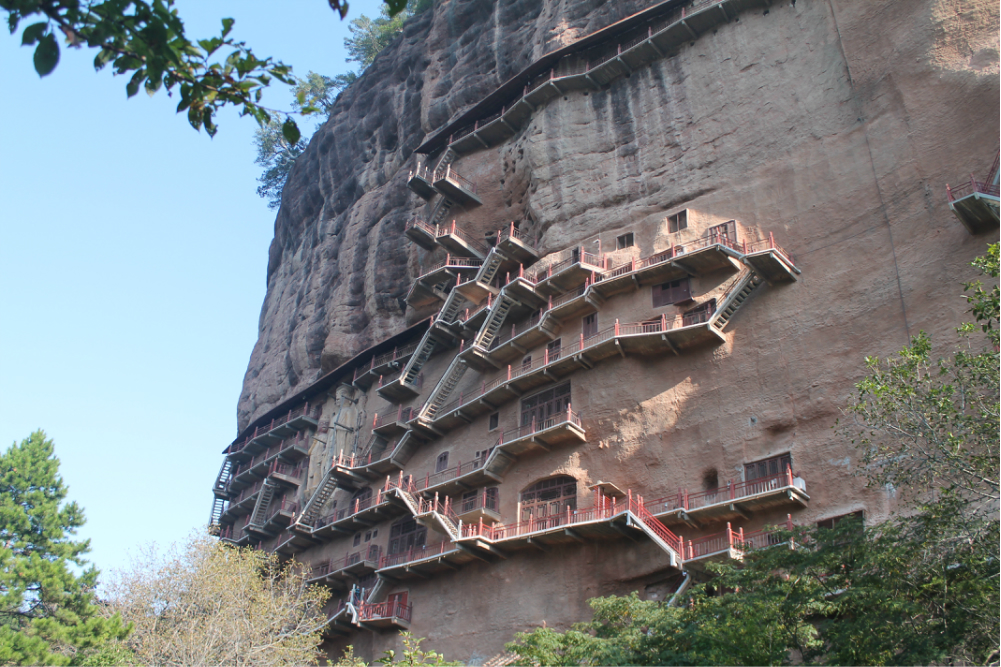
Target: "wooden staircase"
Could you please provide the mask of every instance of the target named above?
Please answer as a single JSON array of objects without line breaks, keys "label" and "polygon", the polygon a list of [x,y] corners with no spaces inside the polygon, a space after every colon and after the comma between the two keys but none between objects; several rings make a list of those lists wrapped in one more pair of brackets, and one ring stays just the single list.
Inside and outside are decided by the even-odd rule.
[{"label": "wooden staircase", "polygon": [[213,490],[217,497],[228,494],[227,489],[228,485],[232,478],[233,467],[232,462],[229,458],[226,458],[223,463],[214,485]]},{"label": "wooden staircase", "polygon": [[496,338],[509,312],[518,303],[513,299],[502,292],[495,302],[476,337],[473,344],[483,350],[489,350],[491,345]]},{"label": "wooden staircase", "polygon": [[458,155],[450,146],[442,155],[438,162],[436,163],[433,174],[445,169],[452,164]]},{"label": "wooden staircase", "polygon": [[721,332],[730,319],[756,288],[765,281],[753,271],[747,270],[730,289],[719,306],[712,320],[712,326]]},{"label": "wooden staircase", "polygon": [[269,507],[275,491],[277,487],[270,478],[265,480],[257,499],[250,519],[247,524],[248,528],[256,529],[262,531],[267,518],[267,510]]},{"label": "wooden staircase", "polygon": [[435,204],[428,219],[429,225],[436,229],[446,220],[449,212],[455,203],[449,198],[442,195]]},{"label": "wooden staircase", "polygon": [[211,512],[209,525],[219,525],[222,515],[226,509],[226,500],[217,496],[214,497]]},{"label": "wooden staircase", "polygon": [[424,422],[432,422],[441,408],[446,402],[465,373],[469,369],[466,361],[457,355],[452,361],[417,417]]},{"label": "wooden staircase", "polygon": [[310,498],[304,506],[302,511],[296,521],[296,525],[312,528],[322,508],[337,489],[337,483],[332,470],[327,471],[314,491]]}]

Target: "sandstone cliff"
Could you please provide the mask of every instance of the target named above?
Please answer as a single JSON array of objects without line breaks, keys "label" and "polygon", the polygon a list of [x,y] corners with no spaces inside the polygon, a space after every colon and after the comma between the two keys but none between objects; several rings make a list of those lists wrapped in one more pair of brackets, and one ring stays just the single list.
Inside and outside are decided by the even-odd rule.
[{"label": "sandstone cliff", "polygon": [[[907,332],[935,327],[928,306],[946,287],[908,282],[910,271],[926,262],[937,243],[974,243],[947,212],[944,183],[973,169],[983,170],[997,148],[998,3],[978,0],[853,1],[802,0],[780,3],[694,41],[681,57],[669,58],[591,94],[553,101],[496,154],[463,157],[462,170],[483,185],[492,204],[464,214],[463,223],[481,233],[506,220],[528,218],[547,250],[583,242],[597,231],[655,218],[683,202],[780,232],[796,257],[814,266],[805,272],[811,298],[822,299],[826,289],[856,290],[855,316],[883,311],[880,335],[890,349],[904,344]],[[341,97],[291,174],[276,222],[267,271],[268,288],[237,414],[240,428],[325,372],[423,314],[405,309],[403,300],[423,253],[405,243],[405,220],[424,205],[405,185],[413,151],[425,138],[541,55],[649,5],[643,1],[555,0],[440,0],[434,9],[410,21],[405,31]],[[798,326],[822,331],[840,315],[808,306]],[[822,260],[848,243],[838,263]],[[846,345],[840,333],[830,341],[837,350]],[[891,295],[897,312],[886,310]]]}]

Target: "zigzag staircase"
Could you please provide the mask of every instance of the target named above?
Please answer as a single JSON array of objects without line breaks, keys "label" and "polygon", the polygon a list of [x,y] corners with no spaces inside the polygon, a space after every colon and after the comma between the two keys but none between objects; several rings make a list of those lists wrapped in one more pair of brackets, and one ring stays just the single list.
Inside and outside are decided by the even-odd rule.
[{"label": "zigzag staircase", "polygon": [[716,329],[722,331],[730,319],[751,294],[764,280],[753,271],[747,270],[728,292],[719,306],[712,320],[712,326]]},{"label": "zigzag staircase", "polygon": [[468,365],[464,359],[456,355],[445,372],[420,412],[418,417],[421,421],[430,422],[434,420],[438,412],[445,404],[452,392],[468,369]]},{"label": "zigzag staircase", "polygon": [[510,311],[518,302],[503,292],[498,297],[477,334],[474,340],[474,345],[484,350],[489,350],[491,345],[495,339],[507,316]]},{"label": "zigzag staircase", "polygon": [[442,155],[438,162],[435,166],[434,171],[435,173],[446,168],[451,165],[458,156],[458,155],[450,146]]},{"label": "zigzag staircase", "polygon": [[446,325],[451,325],[455,323],[463,309],[465,297],[453,289],[448,295],[442,307],[436,317],[436,321]]},{"label": "zigzag staircase", "polygon": [[217,495],[226,493],[226,489],[232,478],[232,461],[228,458],[226,458],[222,465],[214,486],[213,490]]},{"label": "zigzag staircase", "polygon": [[448,345],[447,335],[439,331],[432,325],[424,334],[417,348],[405,366],[400,376],[400,381],[411,386],[416,386],[417,378],[426,362],[437,349]]},{"label": "zigzag staircase", "polygon": [[226,509],[226,500],[217,496],[214,497],[211,512],[209,525],[219,525],[222,515]]},{"label": "zigzag staircase", "polygon": [[434,500],[423,500],[419,507],[420,513],[414,516],[418,522],[429,527],[436,524],[440,531],[448,535],[453,542],[459,538],[458,520],[451,508],[450,501],[447,497],[444,504],[439,501],[436,493]]},{"label": "zigzag staircase", "polygon": [[260,491],[250,520],[247,524],[247,528],[253,528],[258,530],[262,530],[266,519],[266,513],[277,487],[270,479],[266,479]]},{"label": "zigzag staircase", "polygon": [[396,582],[377,574],[377,584],[373,587],[366,600],[369,604],[383,602],[391,587]]},{"label": "zigzag staircase", "polygon": [[426,500],[417,496],[406,488],[396,485],[392,489],[419,523],[425,525],[435,522],[454,542],[459,536],[458,521],[452,519],[455,515],[449,504],[448,497],[443,505],[439,500],[436,492],[434,500]]},{"label": "zigzag staircase", "polygon": [[650,539],[670,557],[670,565],[680,568],[682,561],[680,539],[655,518],[643,505],[642,497],[636,503],[634,498],[630,505],[627,515],[627,521],[644,532]]},{"label": "zigzag staircase", "polygon": [[337,489],[336,479],[333,475],[333,467],[325,473],[325,474],[304,507],[296,521],[296,525],[312,528],[319,515],[321,509]]},{"label": "zigzag staircase", "polygon": [[452,200],[442,194],[434,206],[428,220],[429,225],[435,229],[437,229],[447,217],[448,213],[454,204]]},{"label": "zigzag staircase", "polygon": [[496,248],[492,248],[485,259],[474,279],[475,281],[488,286],[493,282],[503,262],[509,258]]}]

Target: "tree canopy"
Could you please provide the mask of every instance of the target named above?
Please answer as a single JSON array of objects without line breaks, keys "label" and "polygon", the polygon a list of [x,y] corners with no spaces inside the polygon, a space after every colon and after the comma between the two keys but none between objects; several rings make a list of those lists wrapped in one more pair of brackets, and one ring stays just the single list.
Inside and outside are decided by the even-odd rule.
[{"label": "tree canopy", "polygon": [[208,535],[196,535],[186,544],[162,554],[152,545],[145,548],[126,570],[114,574],[107,583],[109,611],[121,614],[134,628],[122,645],[132,657],[130,664],[154,665],[239,664],[274,665],[315,664],[326,616],[322,609],[330,594],[325,587],[307,585],[308,570],[293,562],[282,563],[277,556],[257,549],[229,547]]},{"label": "tree canopy", "polygon": [[[544,627],[518,635],[508,647],[523,664],[563,665],[834,664],[997,664],[999,657],[998,504],[999,360],[998,333],[999,289],[973,281],[965,285],[974,321],[959,327],[960,340],[950,357],[933,361],[929,337],[921,333],[893,359],[866,358],[868,374],[858,385],[838,431],[856,447],[857,473],[871,486],[899,493],[904,511],[875,526],[864,526],[860,517],[846,518],[833,526],[802,527],[775,533],[770,547],[753,550],[745,544],[742,557],[705,565],[714,577],[681,594],[678,606],[633,596],[593,598],[594,618],[562,632]],[[973,265],[993,280],[999,276],[997,243]]]},{"label": "tree canopy", "polygon": [[[259,57],[245,43],[232,38],[233,18],[222,18],[220,34],[202,39],[190,39],[172,0],[0,0],[0,10],[5,10],[8,28],[13,36],[20,28],[22,45],[33,46],[33,66],[40,76],[47,76],[57,67],[61,56],[60,39],[71,48],[86,47],[97,51],[93,61],[96,71],[110,65],[114,74],[128,76],[127,94],[130,98],[143,89],[152,96],[162,89],[179,95],[177,113],[185,112],[192,127],[205,130],[210,136],[216,133],[215,115],[223,107],[232,106],[264,125],[279,117],[285,140],[294,145],[300,138],[299,126],[288,113],[267,108],[262,103],[263,91],[274,81],[296,86],[291,67],[270,57]],[[385,14],[392,17],[404,11],[407,0],[385,0]],[[328,0],[330,7],[344,19],[349,5],[341,0]],[[297,111],[302,114],[316,113],[319,108],[303,105]]]},{"label": "tree canopy", "polygon": [[83,511],[75,502],[65,502],[68,491],[59,474],[59,461],[54,455],[53,443],[40,429],[0,455],[0,664],[81,664],[100,653],[108,642],[126,636],[128,628],[117,615],[103,615],[94,594],[98,573],[83,557],[89,550],[89,541],[71,539],[84,523]]}]

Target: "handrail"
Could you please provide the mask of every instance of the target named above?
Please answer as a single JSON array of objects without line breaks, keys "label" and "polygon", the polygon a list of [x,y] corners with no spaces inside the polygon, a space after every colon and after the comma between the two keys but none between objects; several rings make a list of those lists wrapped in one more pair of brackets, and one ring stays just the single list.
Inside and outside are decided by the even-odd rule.
[{"label": "handrail", "polygon": [[419,548],[413,547],[404,552],[396,554],[381,556],[379,563],[379,569],[396,566],[430,558],[442,556],[460,550],[451,542],[444,541],[433,545],[426,545]]},{"label": "handrail", "polygon": [[680,510],[690,511],[721,503],[727,503],[737,499],[770,491],[792,487],[800,488],[794,477],[789,465],[785,471],[778,474],[735,483],[731,481],[724,487],[690,494],[687,490],[680,490],[677,494],[646,502],[646,508],[652,512],[659,513]]},{"label": "handrail", "polygon": [[474,182],[462,176],[448,165],[444,170],[438,170],[434,175],[434,181],[445,180],[452,180],[468,191],[476,194],[476,186]]},{"label": "handrail", "polygon": [[514,238],[528,246],[535,249],[537,245],[537,241],[529,238],[529,236],[514,226],[513,220],[508,226],[498,231],[498,242],[508,238]]},{"label": "handrail", "polygon": [[524,86],[505,101],[499,112],[495,111],[470,121],[466,125],[451,129],[446,144],[450,145],[503,116],[531,93],[547,83],[558,83],[560,79],[588,74],[595,69],[652,39],[675,25],[683,23],[687,16],[722,2],[722,0],[694,0],[688,3],[689,7],[677,7],[659,18],[649,21],[645,27],[637,27],[628,33],[625,40],[613,38],[588,49],[569,53],[556,61],[550,69],[542,72],[526,82]]},{"label": "handrail", "polygon": [[304,416],[309,418],[318,419],[322,410],[322,403],[313,407],[311,413],[309,402],[304,402],[301,407],[290,409],[288,413],[279,417],[274,418],[266,425],[262,425],[255,428],[253,432],[246,437],[241,441],[230,446],[228,453],[235,453],[240,451],[248,444],[258,437],[265,435],[276,428],[281,426],[299,417]]},{"label": "handrail", "polygon": [[[487,248],[480,242],[473,238],[466,232],[453,220],[451,224],[438,227],[435,234],[436,238],[448,235],[452,235],[456,236],[475,249],[483,254],[487,254]],[[484,260],[477,260],[480,262],[475,266],[481,266]]]},{"label": "handrail", "polygon": [[530,423],[502,432],[495,446],[500,446],[558,426],[562,424],[572,424],[584,428],[579,414],[572,411],[569,405],[567,409],[538,422],[534,417]]},{"label": "handrail", "polygon": [[397,618],[409,622],[412,620],[412,605],[404,605],[397,599],[376,603],[362,602],[358,608],[359,620],[366,621]]}]

